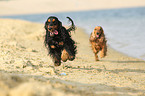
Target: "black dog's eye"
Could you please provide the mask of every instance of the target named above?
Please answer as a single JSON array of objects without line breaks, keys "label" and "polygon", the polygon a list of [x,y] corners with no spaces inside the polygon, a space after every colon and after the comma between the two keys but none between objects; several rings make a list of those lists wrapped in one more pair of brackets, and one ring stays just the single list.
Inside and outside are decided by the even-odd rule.
[{"label": "black dog's eye", "polygon": [[50,18],[49,20],[48,18],[48,22],[51,22]]},{"label": "black dog's eye", "polygon": [[54,22],[55,22],[55,19],[51,20]]}]

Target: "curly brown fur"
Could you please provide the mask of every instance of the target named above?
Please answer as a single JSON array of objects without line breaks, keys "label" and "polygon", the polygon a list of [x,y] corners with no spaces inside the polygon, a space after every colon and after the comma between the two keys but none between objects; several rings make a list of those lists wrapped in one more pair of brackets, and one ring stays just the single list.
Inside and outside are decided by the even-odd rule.
[{"label": "curly brown fur", "polygon": [[47,48],[49,52],[49,54],[52,58],[54,62],[55,67],[56,66],[60,66],[61,64],[61,60],[65,61],[64,62],[68,60],[68,59],[72,61],[73,60],[75,59],[76,51],[77,53],[76,47],[77,47],[75,42],[71,37],[70,32],[75,30],[75,26],[71,18],[70,17],[66,17],[71,21],[72,24],[70,28],[66,29],[58,19],[58,18],[54,16],[50,16],[45,23],[45,31],[46,29],[45,42],[44,40],[45,45]]},{"label": "curly brown fur", "polygon": [[93,52],[94,52],[96,61],[99,61],[98,55],[97,55],[99,52],[100,50],[100,57],[102,58],[106,56],[107,54],[107,44],[106,46],[107,41],[105,37],[105,35],[102,27],[100,26],[96,26],[93,32],[91,33],[90,37],[89,41],[90,40],[91,45]]}]

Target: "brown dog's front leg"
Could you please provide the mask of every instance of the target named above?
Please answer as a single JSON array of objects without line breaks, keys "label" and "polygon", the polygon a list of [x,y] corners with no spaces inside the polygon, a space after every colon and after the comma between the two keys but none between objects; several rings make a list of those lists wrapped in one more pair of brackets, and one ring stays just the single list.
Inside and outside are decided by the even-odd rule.
[{"label": "brown dog's front leg", "polygon": [[98,61],[99,61],[99,59],[97,53],[95,53],[95,60]]}]

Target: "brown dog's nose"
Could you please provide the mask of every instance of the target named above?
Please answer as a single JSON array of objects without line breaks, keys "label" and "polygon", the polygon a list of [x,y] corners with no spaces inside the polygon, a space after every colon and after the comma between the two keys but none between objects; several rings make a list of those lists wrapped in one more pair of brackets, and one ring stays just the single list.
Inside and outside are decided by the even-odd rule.
[{"label": "brown dog's nose", "polygon": [[99,35],[99,33],[96,34]]}]

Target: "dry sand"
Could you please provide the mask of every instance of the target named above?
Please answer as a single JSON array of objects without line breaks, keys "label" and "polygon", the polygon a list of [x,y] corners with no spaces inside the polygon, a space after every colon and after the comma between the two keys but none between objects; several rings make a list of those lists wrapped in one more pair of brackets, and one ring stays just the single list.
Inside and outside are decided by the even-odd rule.
[{"label": "dry sand", "polygon": [[0,96],[97,96],[144,96],[145,94],[145,61],[144,61],[126,56],[109,48],[108,51],[108,57],[101,59],[97,63],[94,58],[94,54],[93,54],[88,40],[89,36],[83,32],[85,31],[79,28],[78,28],[75,33],[72,33],[74,40],[77,41],[78,51],[77,58],[73,61],[68,61],[64,63],[59,67],[54,67],[50,57],[47,55],[47,51],[43,43],[45,31],[43,25],[44,24],[38,24],[25,21],[6,19],[0,19],[0,62]]}]

